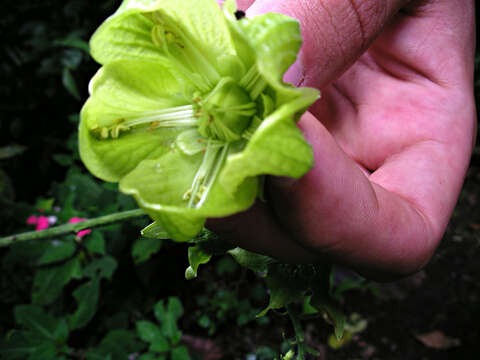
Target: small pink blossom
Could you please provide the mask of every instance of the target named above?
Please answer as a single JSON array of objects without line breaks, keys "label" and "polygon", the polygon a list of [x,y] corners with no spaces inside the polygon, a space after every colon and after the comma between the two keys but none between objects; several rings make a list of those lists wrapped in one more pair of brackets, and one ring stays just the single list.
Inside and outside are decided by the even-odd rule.
[{"label": "small pink blossom", "polygon": [[[86,235],[91,233],[91,230],[89,229],[84,229],[86,230],[82,230],[77,233],[77,237],[81,238]],[[73,217],[67,222],[70,223],[76,223],[81,222],[88,219],[85,218]]]},{"label": "small pink blossom", "polygon": [[43,230],[48,228],[50,224],[49,223],[48,217],[44,216],[39,216],[37,219],[36,230],[38,231]]},{"label": "small pink blossom", "polygon": [[28,217],[26,223],[30,225],[36,225],[36,226],[35,230],[38,231],[46,229],[50,226],[48,217],[44,216],[40,216],[30,215],[32,216]]},{"label": "small pink blossom", "polygon": [[32,215],[27,218],[26,223],[30,225],[36,225],[37,223],[37,217],[34,215]]}]

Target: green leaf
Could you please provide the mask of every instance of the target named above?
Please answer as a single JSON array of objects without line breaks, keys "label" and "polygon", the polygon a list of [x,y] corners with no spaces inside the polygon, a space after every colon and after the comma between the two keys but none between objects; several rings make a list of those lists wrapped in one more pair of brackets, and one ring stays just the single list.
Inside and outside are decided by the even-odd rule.
[{"label": "green leaf", "polygon": [[248,251],[238,247],[235,248],[228,251],[228,252],[240,265],[245,267],[253,271],[258,272],[263,272],[267,271],[268,267],[274,260],[267,256]]},{"label": "green leaf", "polygon": [[72,165],[74,161],[73,157],[69,154],[70,155],[62,154],[54,154],[53,157],[54,161],[56,161],[59,165],[67,167]]},{"label": "green leaf", "polygon": [[311,303],[315,308],[326,313],[329,321],[334,327],[334,333],[337,340],[341,340],[344,334],[345,326],[346,321],[344,313],[338,309],[333,302],[329,299],[327,295],[319,293],[317,293],[312,296]]},{"label": "green leaf", "polygon": [[157,222],[154,222],[149,225],[143,229],[141,231],[141,235],[147,238],[156,239],[169,239],[169,236],[166,230]]},{"label": "green leaf", "polygon": [[68,91],[76,100],[80,100],[81,97],[77,86],[76,81],[72,75],[70,69],[66,67],[64,67],[62,75],[62,82],[64,86]]},{"label": "green leaf", "polygon": [[171,359],[174,360],[189,360],[191,359],[187,349],[186,347],[182,345],[174,348],[171,353]]},{"label": "green leaf", "polygon": [[44,253],[39,259],[37,263],[39,265],[44,265],[49,263],[54,262],[65,260],[71,257],[75,252],[76,246],[74,241],[67,241],[51,240],[48,247]]},{"label": "green leaf", "polygon": [[148,321],[138,321],[136,324],[137,333],[140,338],[144,341],[150,343],[150,351],[165,352],[170,350],[170,346],[167,340],[162,332],[159,327],[152,323]]},{"label": "green leaf", "polygon": [[32,331],[46,339],[57,340],[57,337],[65,337],[63,319],[57,320],[43,310],[40,306],[32,305],[19,305],[14,308],[15,321],[18,325],[22,325],[27,329]]},{"label": "green leaf", "polygon": [[85,247],[92,253],[103,255],[105,255],[105,240],[101,232],[99,231],[93,231],[90,235],[83,240]]},{"label": "green leaf", "polygon": [[0,354],[2,358],[10,360],[25,359],[29,355],[36,352],[39,346],[50,340],[43,338],[37,337],[37,339],[30,339],[24,336],[24,332],[14,332],[7,335],[4,340],[0,341]]},{"label": "green leaf", "polygon": [[180,340],[181,336],[181,332],[178,328],[177,323],[178,318],[182,316],[183,312],[183,308],[179,299],[175,297],[171,297],[168,302],[167,309],[163,301],[159,301],[154,307],[154,312],[155,316],[161,325],[162,334],[169,339],[173,344],[177,344]]},{"label": "green leaf", "polygon": [[256,317],[264,316],[269,310],[279,309],[303,297],[306,290],[303,286],[284,274],[277,272],[270,271],[266,280],[267,286],[270,291],[269,302],[268,306],[260,313]]},{"label": "green leaf", "polygon": [[100,292],[100,282],[99,278],[95,278],[78,287],[73,293],[73,295],[77,303],[77,309],[69,318],[70,329],[78,329],[83,327],[88,324],[95,314],[97,309]]},{"label": "green leaf", "polygon": [[156,158],[168,151],[174,140],[181,130],[174,128],[165,128],[149,130],[149,126],[129,131],[122,132],[117,138],[103,139],[93,133],[93,130],[112,127],[127,118],[141,114],[186,104],[178,80],[160,63],[123,61],[119,61],[102,67],[90,82],[90,97],[81,110],[81,122],[79,130],[79,149],[82,160],[90,171],[95,175],[107,181],[117,181],[137,166],[142,160]]},{"label": "green leaf", "polygon": [[61,293],[64,286],[73,278],[79,278],[81,273],[81,266],[78,258],[75,258],[60,265],[53,265],[47,268],[37,270],[34,277],[32,292],[32,302],[38,304],[46,305],[52,303]]},{"label": "green leaf", "polygon": [[11,158],[17,155],[21,154],[27,150],[27,147],[25,146],[15,144],[11,144],[6,146],[0,147],[0,160],[5,159]]},{"label": "green leaf", "polygon": [[201,247],[197,245],[198,246],[192,246],[188,248],[188,258],[190,266],[186,269],[185,276],[187,280],[193,279],[193,278],[197,277],[197,272],[199,265],[208,263],[212,256],[212,254],[206,253]]},{"label": "green leaf", "polygon": [[100,359],[104,360],[110,358],[112,360],[128,360],[130,354],[140,351],[144,345],[136,339],[135,332],[131,332],[126,330],[112,330],[104,337],[99,345],[95,350],[88,353],[87,358],[89,360],[95,360]]},{"label": "green leaf", "polygon": [[55,343],[50,341],[46,341],[38,346],[33,353],[31,353],[27,360],[35,360],[56,359],[60,359],[60,356],[58,356],[58,347]]},{"label": "green leaf", "polygon": [[147,260],[161,249],[163,242],[161,239],[155,239],[142,237],[135,241],[132,248],[132,256],[136,265]]},{"label": "green leaf", "polygon": [[117,261],[112,257],[107,255],[101,258],[95,259],[86,266],[83,271],[84,276],[88,277],[92,279],[99,278],[104,278],[111,279],[111,278],[117,267]]}]

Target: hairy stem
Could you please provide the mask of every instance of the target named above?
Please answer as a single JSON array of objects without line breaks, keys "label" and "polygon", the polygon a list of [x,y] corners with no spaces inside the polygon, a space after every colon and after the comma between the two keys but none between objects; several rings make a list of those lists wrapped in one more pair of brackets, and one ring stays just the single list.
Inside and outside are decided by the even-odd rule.
[{"label": "hairy stem", "polygon": [[77,232],[84,229],[98,227],[104,225],[120,222],[144,216],[146,216],[143,210],[139,209],[138,209],[115,213],[87,220],[81,222],[62,225],[39,231],[35,231],[18,234],[0,238],[0,247],[4,247],[18,242],[32,240],[48,238]]}]

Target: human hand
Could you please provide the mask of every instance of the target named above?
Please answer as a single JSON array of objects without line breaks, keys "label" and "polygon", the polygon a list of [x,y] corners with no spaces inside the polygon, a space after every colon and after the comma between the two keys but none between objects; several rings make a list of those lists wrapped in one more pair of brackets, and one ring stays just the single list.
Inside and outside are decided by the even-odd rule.
[{"label": "human hand", "polygon": [[375,278],[405,275],[418,270],[430,259],[444,232],[456,202],[467,169],[476,131],[475,103],[473,97],[474,1],[432,0],[421,1],[391,0],[259,0],[255,1],[237,1],[240,9],[248,9],[246,16],[269,11],[280,12],[298,18],[301,24],[304,42],[299,60],[288,72],[286,80],[300,86],[310,86],[322,90],[322,97],[298,123],[314,150],[315,167],[299,180],[268,177],[266,181],[266,203],[259,202],[248,211],[223,219],[212,219],[207,225],[228,240],[244,248],[273,256],[288,262],[312,262],[327,259],[354,267],[365,275]]}]

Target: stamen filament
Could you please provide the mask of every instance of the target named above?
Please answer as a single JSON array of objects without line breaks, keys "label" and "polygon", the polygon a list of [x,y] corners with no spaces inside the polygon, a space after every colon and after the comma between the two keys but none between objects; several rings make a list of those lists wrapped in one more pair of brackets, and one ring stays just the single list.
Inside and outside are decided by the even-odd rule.
[{"label": "stamen filament", "polygon": [[229,143],[224,143],[219,146],[218,141],[209,139],[207,145],[206,151],[201,164],[193,180],[191,188],[184,194],[184,200],[189,200],[188,207],[193,208],[198,208],[205,202],[210,191],[220,171],[228,153],[229,147]]},{"label": "stamen filament", "polygon": [[257,69],[256,65],[252,65],[252,66],[240,81],[239,85],[243,87],[250,93],[250,97],[254,100],[260,95],[267,85],[266,81],[263,79]]},{"label": "stamen filament", "polygon": [[204,190],[199,201],[196,206],[199,207],[204,203],[220,171],[228,153],[229,148],[229,144],[226,143],[221,152],[219,156],[217,157],[215,167],[210,173],[208,177],[204,186]]}]

